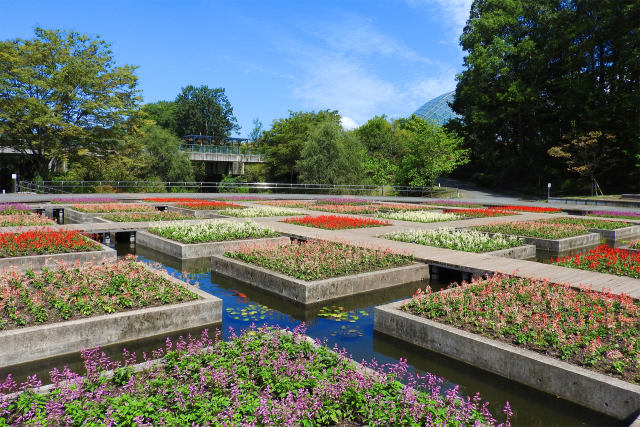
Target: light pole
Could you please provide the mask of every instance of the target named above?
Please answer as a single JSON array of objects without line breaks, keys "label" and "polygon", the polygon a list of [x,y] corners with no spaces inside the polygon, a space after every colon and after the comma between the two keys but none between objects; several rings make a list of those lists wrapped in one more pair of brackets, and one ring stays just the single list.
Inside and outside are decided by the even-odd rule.
[{"label": "light pole", "polygon": [[18,174],[15,173],[11,174],[12,184],[12,192],[15,193],[17,192],[17,175]]},{"label": "light pole", "polygon": [[550,193],[551,183],[548,183],[547,186],[547,203],[549,203]]}]

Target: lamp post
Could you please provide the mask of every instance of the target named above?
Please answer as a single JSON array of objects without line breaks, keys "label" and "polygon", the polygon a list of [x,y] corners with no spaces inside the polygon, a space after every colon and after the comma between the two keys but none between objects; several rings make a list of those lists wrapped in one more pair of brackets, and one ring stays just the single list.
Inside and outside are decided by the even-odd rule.
[{"label": "lamp post", "polygon": [[11,174],[12,184],[12,192],[15,193],[17,192],[17,175],[18,174],[15,173]]},{"label": "lamp post", "polygon": [[547,186],[547,203],[549,203],[550,193],[551,183],[548,183]]}]

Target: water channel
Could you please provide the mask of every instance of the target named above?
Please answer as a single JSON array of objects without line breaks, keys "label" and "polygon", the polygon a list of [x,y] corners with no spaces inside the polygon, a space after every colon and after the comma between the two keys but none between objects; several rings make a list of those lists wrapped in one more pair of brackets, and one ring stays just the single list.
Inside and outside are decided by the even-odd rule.
[{"label": "water channel", "polygon": [[[459,385],[464,393],[471,395],[479,391],[484,399],[490,401],[491,412],[502,420],[501,411],[505,401],[509,401],[515,413],[512,420],[514,426],[576,426],[625,425],[608,417],[454,360],[373,331],[373,307],[408,297],[418,288],[428,284],[435,289],[440,289],[455,278],[443,276],[440,281],[422,282],[403,285],[394,288],[346,298],[315,306],[302,306],[211,271],[209,258],[182,261],[144,247],[126,243],[111,244],[117,249],[119,257],[133,252],[144,262],[155,264],[176,276],[223,300],[222,333],[224,338],[228,337],[230,327],[239,332],[251,324],[293,327],[305,321],[308,336],[325,340],[328,346],[345,347],[355,360],[376,360],[381,363],[397,362],[399,358],[406,359],[412,369],[431,372],[446,379],[446,386]],[[19,380],[35,373],[44,381],[49,379],[48,372],[54,367],[69,366],[79,372],[82,366],[79,353],[0,370],[0,379],[11,371]],[[165,335],[124,344],[105,347],[104,351],[113,357],[119,356],[123,347],[136,352],[138,356],[164,345]],[[322,316],[326,307],[348,314],[346,321],[338,321]],[[199,334],[202,328],[182,331],[173,335]],[[213,324],[209,329],[221,326]],[[210,329],[210,337],[216,333]]]}]

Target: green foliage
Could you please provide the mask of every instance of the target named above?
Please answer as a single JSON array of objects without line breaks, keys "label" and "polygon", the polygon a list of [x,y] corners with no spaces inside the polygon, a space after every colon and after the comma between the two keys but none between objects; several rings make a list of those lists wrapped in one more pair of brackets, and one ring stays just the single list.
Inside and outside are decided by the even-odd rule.
[{"label": "green foliage", "polygon": [[146,176],[150,177],[155,175],[163,181],[193,181],[193,173],[190,161],[187,153],[179,151],[181,141],[169,131],[162,128],[157,125],[150,124],[145,126],[142,130],[142,134],[138,141],[145,147],[145,152],[147,156],[146,163]]},{"label": "green foliage", "polygon": [[311,133],[306,141],[301,153],[301,158],[296,162],[296,166],[299,171],[299,182],[304,183],[337,184],[354,184],[361,183],[363,176],[363,170],[362,165],[365,159],[366,154],[357,136],[352,132],[345,132],[340,124],[328,119],[316,127]]},{"label": "green foliage", "polygon": [[0,42],[0,146],[12,148],[21,153],[32,153],[33,169],[27,175],[36,171],[47,180],[55,166],[66,160],[74,160],[79,157],[104,155],[113,151],[121,138],[137,117],[136,112],[140,98],[136,89],[137,81],[133,66],[116,67],[108,43],[72,31],[48,30],[36,28],[34,38],[29,40],[17,39]]},{"label": "green foliage", "polygon": [[297,173],[296,162],[300,159],[303,148],[311,133],[317,125],[329,120],[339,126],[340,116],[337,111],[322,110],[318,112],[290,112],[289,117],[275,120],[270,130],[263,132],[259,146],[265,157],[265,162],[269,180],[297,182]]},{"label": "green foliage", "polygon": [[602,181],[619,186],[638,182],[635,155],[640,152],[640,36],[640,3],[609,0],[596,1],[573,0],[562,2],[547,0],[533,2],[519,0],[474,0],[471,9],[470,18],[461,37],[461,45],[466,54],[464,61],[465,70],[459,75],[453,107],[463,118],[450,126],[459,128],[472,152],[472,164],[475,170],[495,177],[540,185],[550,177],[564,178],[563,159],[550,159],[546,151],[595,131],[613,136],[619,167],[603,172]]},{"label": "green foliage", "polygon": [[190,85],[185,87],[175,100],[176,134],[181,137],[188,134],[213,136],[214,142],[220,142],[229,136],[231,132],[240,129],[233,114],[233,109],[227,97],[223,88],[212,89],[205,85],[197,87]]},{"label": "green foliage", "polygon": [[436,178],[442,175],[452,172],[455,168],[468,162],[467,150],[461,149],[462,139],[451,133],[447,133],[442,127],[431,123],[417,116],[413,115],[402,127],[404,138],[403,142],[404,154],[399,165],[396,180],[398,184],[410,186],[433,186]]},{"label": "green foliage", "polygon": [[402,152],[402,146],[401,133],[398,120],[390,123],[384,115],[382,116],[376,116],[355,130],[357,136],[366,148],[368,154],[363,166],[371,182],[378,185],[392,184],[396,175]]},{"label": "green foliage", "polygon": [[145,104],[142,108],[142,111],[146,113],[149,118],[162,128],[177,134],[176,109],[177,111],[176,103],[172,101],[157,101],[159,102]]}]

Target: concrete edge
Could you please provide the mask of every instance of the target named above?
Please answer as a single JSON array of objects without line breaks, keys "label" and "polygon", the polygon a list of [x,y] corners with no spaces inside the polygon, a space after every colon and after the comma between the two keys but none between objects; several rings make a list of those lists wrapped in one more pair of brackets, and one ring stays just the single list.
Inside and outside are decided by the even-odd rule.
[{"label": "concrete edge", "polygon": [[479,368],[502,376],[602,413],[624,420],[636,416],[640,407],[640,385],[633,384],[570,364],[529,350],[523,349],[411,314],[398,309],[409,300],[405,300],[375,307],[374,312],[374,330],[439,353]]},{"label": "concrete edge", "polygon": [[80,252],[69,252],[65,253],[16,257],[0,258],[0,271],[5,270],[11,271],[12,270],[20,271],[33,270],[39,270],[46,266],[56,265],[62,263],[69,264],[91,262],[105,263],[106,262],[115,262],[117,259],[117,251],[107,246],[102,246],[101,250]]}]

